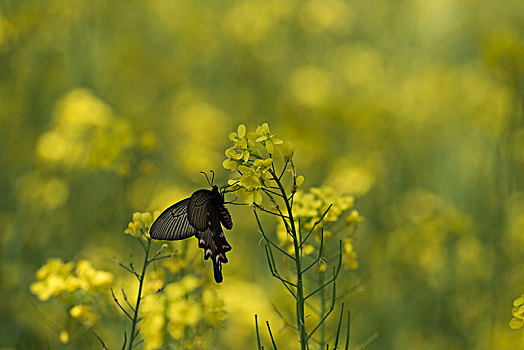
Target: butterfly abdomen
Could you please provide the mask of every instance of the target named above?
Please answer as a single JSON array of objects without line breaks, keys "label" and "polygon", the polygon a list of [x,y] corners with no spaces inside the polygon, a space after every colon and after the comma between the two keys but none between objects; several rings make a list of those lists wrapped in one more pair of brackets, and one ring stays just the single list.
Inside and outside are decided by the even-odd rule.
[{"label": "butterfly abdomen", "polygon": [[233,226],[233,225],[230,213],[229,212],[223,205],[220,205],[218,208],[218,213],[220,220],[220,221],[225,228],[229,230],[231,230]]}]

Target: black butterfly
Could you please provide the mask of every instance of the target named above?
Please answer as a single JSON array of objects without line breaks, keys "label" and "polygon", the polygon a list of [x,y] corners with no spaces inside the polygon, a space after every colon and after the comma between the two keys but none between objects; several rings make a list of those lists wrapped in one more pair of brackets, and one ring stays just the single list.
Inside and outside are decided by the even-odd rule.
[{"label": "black butterfly", "polygon": [[231,231],[233,225],[230,214],[224,206],[224,190],[221,194],[217,186],[212,186],[212,190],[203,189],[195,191],[190,197],[182,200],[168,208],[154,221],[150,229],[150,234],[151,238],[161,240],[181,240],[195,235],[199,242],[199,247],[204,250],[204,259],[207,260],[211,257],[214,269],[214,278],[217,283],[223,282],[221,263],[228,263],[226,253],[232,249],[226,239],[222,229],[221,224],[227,229]]}]

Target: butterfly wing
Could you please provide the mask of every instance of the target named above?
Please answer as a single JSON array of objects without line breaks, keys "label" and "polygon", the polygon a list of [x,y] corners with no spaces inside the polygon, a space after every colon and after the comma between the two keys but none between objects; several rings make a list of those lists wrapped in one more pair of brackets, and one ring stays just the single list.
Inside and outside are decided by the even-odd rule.
[{"label": "butterfly wing", "polygon": [[188,220],[191,225],[199,231],[203,232],[207,230],[210,226],[210,220],[209,222],[210,215],[214,214],[215,199],[212,191],[204,189],[197,191],[193,193],[189,200],[187,208]]},{"label": "butterfly wing", "polygon": [[187,211],[190,198],[186,198],[168,208],[155,220],[150,229],[150,235],[152,239],[167,240],[178,240],[190,237],[197,233],[197,229],[191,225],[188,219],[188,213]]},{"label": "butterfly wing", "polygon": [[205,190],[196,191],[191,197],[188,206],[188,220],[198,231],[195,235],[199,242],[199,247],[204,250],[204,260],[211,258],[213,264],[214,278],[217,283],[222,282],[223,278],[221,270],[222,268],[221,264],[229,262],[225,254],[232,249],[226,239],[222,229],[221,222],[222,213],[220,209],[223,205],[223,200],[219,192],[214,189],[213,191]]}]

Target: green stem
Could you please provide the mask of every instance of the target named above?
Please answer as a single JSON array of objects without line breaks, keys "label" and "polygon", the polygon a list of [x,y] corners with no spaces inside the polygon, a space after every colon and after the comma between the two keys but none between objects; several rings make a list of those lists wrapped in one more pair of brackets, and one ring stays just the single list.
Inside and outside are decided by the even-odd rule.
[{"label": "green stem", "polygon": [[[320,292],[320,318],[321,320],[324,316],[325,312],[325,289],[323,288]],[[325,322],[323,322],[320,328],[320,348],[321,350],[324,346],[325,342]],[[320,285],[324,285],[324,272],[320,272]]]},{"label": "green stem", "polygon": [[135,331],[138,319],[138,315],[140,303],[142,298],[142,291],[143,283],[145,279],[145,275],[147,267],[149,263],[149,252],[151,244],[151,239],[148,238],[148,242],[145,248],[145,255],[143,267],[142,272],[139,277],[139,286],[136,304],[135,304],[133,320],[132,321],[131,332],[129,337],[130,339],[128,347],[129,350],[132,350],[135,337]]},{"label": "green stem", "polygon": [[283,186],[278,177],[273,170],[269,170],[281,193],[287,209],[291,232],[292,232],[293,241],[295,257],[297,280],[296,306],[297,326],[299,333],[301,350],[306,350],[307,346],[307,341],[304,312],[304,294],[301,263],[300,244],[296,230],[290,202]]}]

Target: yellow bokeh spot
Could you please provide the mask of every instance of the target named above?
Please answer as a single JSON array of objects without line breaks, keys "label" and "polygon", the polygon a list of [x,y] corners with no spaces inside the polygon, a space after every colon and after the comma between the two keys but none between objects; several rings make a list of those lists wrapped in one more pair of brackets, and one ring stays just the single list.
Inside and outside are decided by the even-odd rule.
[{"label": "yellow bokeh spot", "polygon": [[321,106],[327,102],[332,92],[332,80],[329,72],[314,66],[302,66],[295,70],[291,76],[289,84],[289,90],[292,97],[300,104],[312,108]]},{"label": "yellow bokeh spot", "polygon": [[301,24],[305,31],[321,32],[329,30],[333,31],[342,30],[347,31],[352,23],[352,12],[348,2],[340,0],[310,0],[305,3],[300,13]]},{"label": "yellow bokeh spot", "polygon": [[35,172],[31,172],[21,177],[16,184],[17,192],[19,200],[26,205],[37,207],[44,209],[51,210],[58,208],[65,204],[69,196],[69,185],[63,180],[55,177],[47,178]]},{"label": "yellow bokeh spot", "polygon": [[221,158],[220,146],[223,144],[223,136],[229,128],[229,117],[215,106],[209,103],[200,100],[189,92],[183,93],[174,100],[172,111],[171,121],[173,132],[178,139],[178,144],[183,146],[175,149],[173,161],[176,167],[182,166],[188,173],[194,173],[196,169],[211,169],[216,167],[217,163],[217,159]]},{"label": "yellow bokeh spot", "polygon": [[83,316],[87,311],[86,307],[83,305],[76,305],[70,309],[70,315],[74,318],[78,318]]},{"label": "yellow bokeh spot", "polygon": [[43,162],[75,169],[93,168],[98,169],[116,169],[124,163],[123,152],[133,145],[134,139],[129,121],[115,117],[110,107],[86,89],[74,89],[57,102],[53,116],[52,128],[40,135],[37,143],[36,152],[39,159]]},{"label": "yellow bokeh spot", "polygon": [[230,33],[233,39],[245,45],[253,45],[265,39],[272,31],[279,20],[288,16],[293,12],[293,1],[263,0],[247,0],[238,2],[230,9],[225,18],[224,25],[226,32]]},{"label": "yellow bokeh spot", "polygon": [[335,68],[342,76],[350,86],[354,87],[360,90],[364,88],[371,90],[376,89],[378,84],[385,76],[382,58],[378,50],[364,45],[341,46],[334,54],[333,59],[333,64]]},{"label": "yellow bokeh spot", "polygon": [[59,337],[61,343],[66,344],[69,342],[69,333],[66,331],[61,331]]}]

